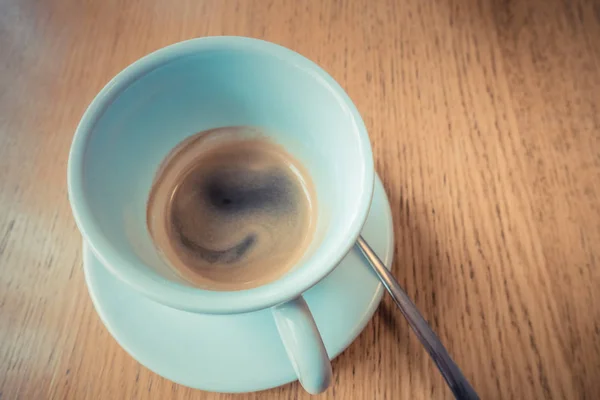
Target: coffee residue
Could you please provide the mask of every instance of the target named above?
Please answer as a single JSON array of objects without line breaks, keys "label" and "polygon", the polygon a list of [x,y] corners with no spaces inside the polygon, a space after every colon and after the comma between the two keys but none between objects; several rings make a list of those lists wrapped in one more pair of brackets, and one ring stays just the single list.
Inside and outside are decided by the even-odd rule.
[{"label": "coffee residue", "polygon": [[311,182],[301,165],[280,146],[265,138],[258,136],[257,132],[245,127],[218,128],[198,134],[180,144],[166,159],[154,183],[148,204],[148,224],[153,240],[165,258],[185,279],[200,287],[216,290],[231,290],[255,287],[273,280],[284,274],[299,260],[307,247],[314,230],[315,200]]}]

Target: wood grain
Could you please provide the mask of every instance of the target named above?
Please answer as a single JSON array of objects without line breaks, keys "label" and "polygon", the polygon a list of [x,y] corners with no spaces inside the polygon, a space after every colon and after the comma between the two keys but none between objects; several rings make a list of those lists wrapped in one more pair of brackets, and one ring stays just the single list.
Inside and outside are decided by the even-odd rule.
[{"label": "wood grain", "polygon": [[[296,50],[323,66],[340,82],[360,109],[370,134],[377,166],[391,200],[397,244],[393,270],[484,399],[596,399],[600,391],[600,267],[600,3],[592,1],[379,0],[283,1],[158,0],[106,1],[50,0],[0,0],[0,399],[308,399],[297,383],[248,396],[211,394],[173,384],[142,367],[118,346],[97,317],[86,290],[81,263],[81,240],[71,215],[66,188],[67,155],[76,124],[92,98],[112,76],[139,57],[170,43],[198,36],[227,34],[264,38]],[[388,298],[359,338],[334,363],[334,384],[322,399],[451,399],[441,377]]]}]

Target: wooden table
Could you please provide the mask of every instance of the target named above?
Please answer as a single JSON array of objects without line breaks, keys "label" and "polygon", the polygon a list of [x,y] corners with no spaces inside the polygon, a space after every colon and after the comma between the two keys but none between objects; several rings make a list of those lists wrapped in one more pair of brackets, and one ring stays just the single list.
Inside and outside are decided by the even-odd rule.
[{"label": "wooden table", "polygon": [[[70,212],[66,186],[67,157],[73,132],[86,106],[109,79],[137,58],[170,43],[199,36],[227,34],[265,38],[300,52],[328,70],[350,94],[365,120],[373,145],[377,166],[391,201],[398,243],[393,270],[484,399],[597,399],[600,392],[600,6],[592,1],[358,0],[316,1],[108,0],[2,0],[0,8],[0,399],[301,399],[310,397],[295,383],[256,395],[213,395],[174,384],[145,369],[122,350],[101,323],[88,296],[82,268],[81,239]],[[451,399],[441,376],[387,297],[360,337],[333,363],[334,383],[322,399]]]}]

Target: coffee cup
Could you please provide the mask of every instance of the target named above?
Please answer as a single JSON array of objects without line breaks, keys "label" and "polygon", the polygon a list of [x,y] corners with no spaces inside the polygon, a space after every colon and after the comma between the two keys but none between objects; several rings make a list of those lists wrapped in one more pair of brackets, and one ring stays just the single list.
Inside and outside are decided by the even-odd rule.
[{"label": "coffee cup", "polygon": [[[301,383],[308,392],[317,393],[327,389],[331,379],[331,365],[321,337],[302,294],[327,276],[352,248],[367,217],[373,191],[374,177],[373,159],[367,132],[356,107],[335,80],[313,62],[286,48],[260,40],[238,37],[208,37],[177,43],[145,56],[122,71],[105,86],[88,107],[75,133],[68,164],[69,197],[77,225],[95,255],[112,274],[134,290],[164,305],[193,313],[238,314],[271,308],[284,347]],[[224,126],[251,126],[260,128],[269,139],[282,146],[305,166],[313,181],[318,204],[315,232],[309,246],[297,265],[279,279],[252,289],[232,291],[213,291],[193,287],[170,268],[155,247],[147,227],[146,206],[154,177],[163,159],[181,142],[197,132]]]}]

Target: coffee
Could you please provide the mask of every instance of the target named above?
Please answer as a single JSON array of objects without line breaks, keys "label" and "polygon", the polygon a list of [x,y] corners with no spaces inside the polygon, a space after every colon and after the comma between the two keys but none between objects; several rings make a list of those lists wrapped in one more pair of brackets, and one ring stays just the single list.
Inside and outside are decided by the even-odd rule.
[{"label": "coffee", "polygon": [[314,189],[310,178],[303,166],[282,147],[264,137],[256,130],[246,127],[225,127],[199,133],[185,140],[168,155],[158,172],[150,193],[147,210],[148,227],[153,240],[165,260],[180,276],[197,287],[212,290],[237,290],[255,287],[277,279],[294,266],[304,254],[314,232],[316,207]]}]

